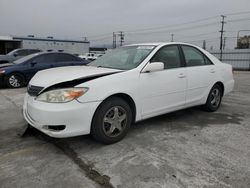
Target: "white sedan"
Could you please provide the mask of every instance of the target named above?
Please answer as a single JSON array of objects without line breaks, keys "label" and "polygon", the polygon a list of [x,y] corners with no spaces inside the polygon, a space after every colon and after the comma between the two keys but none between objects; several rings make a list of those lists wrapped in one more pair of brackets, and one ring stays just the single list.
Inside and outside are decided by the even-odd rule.
[{"label": "white sedan", "polygon": [[189,44],[181,43],[148,43],[129,45],[113,50],[89,64],[88,66],[79,66],[55,68],[38,72],[32,79],[29,84],[27,93],[24,100],[23,113],[25,119],[32,126],[46,134],[52,137],[68,137],[80,135],[92,134],[95,139],[101,142],[108,144],[116,142],[122,139],[128,131],[132,123],[170,112],[202,104],[207,111],[215,111],[219,108],[223,96],[232,91],[234,84],[232,69],[230,65],[222,63],[212,55],[206,51],[200,48]]}]

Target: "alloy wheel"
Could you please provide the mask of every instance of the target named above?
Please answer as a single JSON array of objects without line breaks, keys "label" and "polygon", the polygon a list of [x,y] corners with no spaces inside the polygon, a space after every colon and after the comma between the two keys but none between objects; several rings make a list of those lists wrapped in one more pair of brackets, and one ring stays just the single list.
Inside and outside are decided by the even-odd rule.
[{"label": "alloy wheel", "polygon": [[211,96],[211,105],[214,107],[218,107],[218,105],[219,105],[221,100],[221,96],[220,92],[218,88],[216,88],[212,91]]},{"label": "alloy wheel", "polygon": [[120,106],[115,106],[111,108],[106,112],[106,113],[103,120],[103,130],[106,136],[110,137],[114,137],[118,136],[122,133],[125,128],[127,124],[127,118],[128,120],[127,113],[125,110],[125,109]]},{"label": "alloy wheel", "polygon": [[20,81],[21,80],[17,79],[19,78],[14,75],[13,75],[9,77],[9,83],[11,86],[17,88],[15,87],[20,87],[21,86]]}]

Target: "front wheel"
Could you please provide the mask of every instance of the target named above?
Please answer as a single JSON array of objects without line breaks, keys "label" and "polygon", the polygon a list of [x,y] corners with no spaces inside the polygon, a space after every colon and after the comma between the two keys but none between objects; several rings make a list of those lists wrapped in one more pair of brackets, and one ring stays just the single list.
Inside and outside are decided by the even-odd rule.
[{"label": "front wheel", "polygon": [[5,84],[10,88],[19,88],[24,86],[25,84],[25,82],[24,77],[20,74],[14,73],[9,75],[8,75],[5,80]]},{"label": "front wheel", "polygon": [[213,112],[217,110],[220,106],[222,98],[222,88],[217,84],[215,85],[214,85],[210,91],[210,92],[207,99],[206,104],[204,106],[205,110],[211,112]]},{"label": "front wheel", "polygon": [[111,144],[119,141],[125,137],[130,127],[132,120],[132,114],[131,109],[127,102],[120,98],[116,97],[113,97],[103,102],[98,108],[95,114],[92,122],[91,133],[96,140],[105,144]]}]

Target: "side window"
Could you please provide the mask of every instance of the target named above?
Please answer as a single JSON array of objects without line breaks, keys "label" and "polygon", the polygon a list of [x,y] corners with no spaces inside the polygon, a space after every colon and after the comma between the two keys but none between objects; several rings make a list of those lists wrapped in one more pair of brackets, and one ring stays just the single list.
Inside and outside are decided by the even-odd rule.
[{"label": "side window", "polygon": [[33,59],[33,61],[35,61],[37,63],[42,63],[53,62],[55,58],[54,59],[54,54],[43,54],[45,55],[41,55]]},{"label": "side window", "polygon": [[200,51],[193,47],[187,46],[182,46],[182,48],[185,58],[186,63],[188,67],[193,66],[199,66],[212,64],[211,61],[206,58],[205,55],[200,52]]},{"label": "side window", "polygon": [[28,53],[31,54],[40,52],[40,50],[32,49],[31,50],[30,49]]},{"label": "side window", "polygon": [[18,56],[24,56],[29,55],[29,51],[27,50],[20,50],[18,51],[17,52]]},{"label": "side window", "polygon": [[208,65],[212,65],[214,64],[210,61],[212,60],[209,60],[204,54],[205,64]]},{"label": "side window", "polygon": [[181,63],[179,51],[178,47],[174,45],[170,45],[172,46],[166,46],[162,48],[157,52],[156,53],[153,57],[150,62],[152,63],[155,62],[160,62],[164,63],[164,69],[168,69],[181,67]]},{"label": "side window", "polygon": [[77,58],[71,55],[65,54],[55,54],[55,62],[60,62],[75,61],[79,61]]}]

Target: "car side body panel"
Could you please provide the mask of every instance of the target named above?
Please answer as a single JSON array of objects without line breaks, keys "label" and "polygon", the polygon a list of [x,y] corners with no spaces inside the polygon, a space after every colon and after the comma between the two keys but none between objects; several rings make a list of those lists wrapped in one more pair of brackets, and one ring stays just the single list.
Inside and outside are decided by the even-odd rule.
[{"label": "car side body panel", "polygon": [[[174,69],[168,69],[157,72],[142,73],[143,68],[147,65],[152,57],[159,49],[165,45],[170,45],[175,44],[180,45],[184,43],[162,43],[157,45],[153,51],[149,54],[139,66],[131,70],[125,71],[113,69],[82,67],[80,70],[79,67],[72,67],[66,71],[67,67],[61,68],[55,68],[50,70],[38,72],[33,78],[29,84],[46,88],[53,87],[53,85],[67,81],[72,81],[100,73],[105,75],[93,78],[71,87],[85,87],[89,88],[85,94],[72,102],[67,103],[65,108],[74,110],[79,107],[78,111],[73,114],[68,119],[74,117],[78,120],[67,121],[64,117],[61,122],[52,117],[43,121],[43,117],[53,111],[55,113],[62,111],[65,107],[59,108],[59,104],[45,104],[37,106],[43,102],[36,101],[34,97],[28,96],[24,105],[24,118],[35,127],[49,135],[55,137],[65,137],[86,134],[90,133],[92,118],[96,110],[100,104],[111,96],[118,94],[125,94],[132,98],[136,108],[135,121],[139,121],[144,119],[185,108],[193,106],[205,104],[209,93],[214,84],[219,82],[223,84],[224,88],[224,95],[232,91],[234,84],[231,66],[220,62],[218,59],[204,50],[196,47],[212,61],[214,65],[208,65],[193,67],[182,67]],[[61,133],[52,133],[42,128],[43,125],[50,123],[50,119],[53,124],[60,123],[68,123],[67,126],[73,126],[72,130],[68,129]],[[32,117],[40,123],[31,122]],[[84,112],[89,116],[85,118]],[[88,104],[91,108],[87,110]],[[59,112],[55,117],[59,117]],[[81,110],[81,104],[84,109]],[[30,118],[26,115],[31,115]],[[48,78],[46,81],[44,78]]]}]

